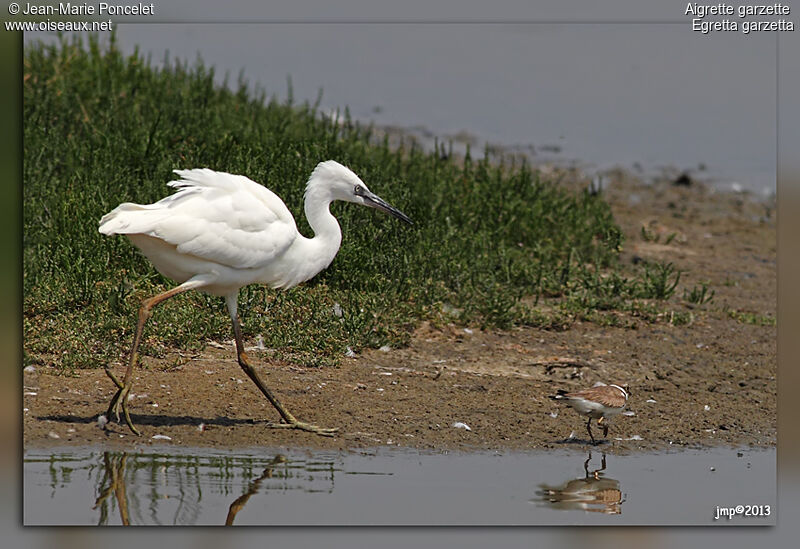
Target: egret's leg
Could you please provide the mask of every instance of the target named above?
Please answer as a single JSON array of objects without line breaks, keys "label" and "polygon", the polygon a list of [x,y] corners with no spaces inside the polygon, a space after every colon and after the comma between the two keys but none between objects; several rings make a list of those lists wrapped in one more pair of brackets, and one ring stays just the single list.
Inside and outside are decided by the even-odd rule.
[{"label": "egret's leg", "polygon": [[322,428],[315,425],[299,421],[287,410],[268,387],[263,383],[250,363],[244,347],[240,324],[237,312],[236,296],[228,296],[227,302],[232,321],[237,351],[238,364],[280,414],[285,423],[269,424],[273,428],[291,428],[303,430],[325,436],[333,436],[338,429],[334,428]]},{"label": "egret's leg", "polygon": [[596,442],[593,436],[593,434],[591,428],[591,422],[592,418],[590,417],[587,423],[587,429],[591,439],[592,443],[592,444],[596,444]]},{"label": "egret's leg", "polygon": [[140,435],[139,431],[133,425],[127,407],[127,398],[132,387],[133,375],[133,369],[138,359],[138,348],[141,341],[144,325],[151,315],[153,307],[169,298],[197,287],[203,285],[202,281],[190,280],[170,290],[144,300],[140,307],[137,325],[125,375],[121,383],[106,365],[105,372],[119,389],[112,399],[106,413],[106,418],[111,419],[112,412],[119,423],[119,411],[121,406],[127,426],[136,434]]}]

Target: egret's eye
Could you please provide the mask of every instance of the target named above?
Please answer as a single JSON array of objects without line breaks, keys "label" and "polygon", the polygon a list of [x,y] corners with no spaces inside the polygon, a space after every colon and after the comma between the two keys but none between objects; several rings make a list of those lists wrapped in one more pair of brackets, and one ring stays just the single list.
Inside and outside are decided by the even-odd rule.
[{"label": "egret's eye", "polygon": [[356,185],[354,188],[354,194],[357,196],[361,196],[363,192],[363,187],[359,185]]}]

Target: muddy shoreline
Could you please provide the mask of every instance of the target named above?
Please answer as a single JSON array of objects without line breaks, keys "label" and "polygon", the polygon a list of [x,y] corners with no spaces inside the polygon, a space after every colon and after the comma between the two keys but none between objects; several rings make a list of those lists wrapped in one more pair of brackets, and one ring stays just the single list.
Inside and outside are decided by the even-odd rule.
[{"label": "muddy shoreline", "polygon": [[[684,272],[674,308],[690,314],[689,324],[673,325],[667,318],[651,324],[631,316],[623,328],[578,321],[564,332],[522,328],[505,332],[482,331],[475,327],[420,325],[407,349],[370,350],[335,367],[305,368],[271,360],[268,354],[253,350],[250,355],[263,378],[296,417],[326,427],[339,427],[339,434],[331,439],[297,431],[271,429],[265,424],[279,417],[237,365],[231,342],[219,342],[196,354],[169,353],[164,359],[145,357],[134,386],[129,409],[143,436],[134,436],[123,423],[99,428],[96,417],[104,411],[115,389],[102,369],[76,371],[73,377],[60,376],[45,365],[23,373],[23,436],[25,448],[100,445],[128,448],[163,444],[220,448],[281,447],[346,450],[375,447],[405,447],[432,450],[532,450],[589,447],[584,419],[548,397],[558,390],[588,387],[598,381],[627,384],[633,389],[629,406],[634,415],[614,418],[608,439],[597,448],[612,453],[709,446],[774,447],[777,442],[776,325],[776,225],[773,207],[737,194],[715,193],[699,184],[679,185],[666,181],[646,187],[620,173],[605,193],[626,236],[622,260],[633,263],[644,258],[672,262]],[[705,281],[716,292],[712,303],[697,306],[679,300],[682,290]],[[452,426],[464,422],[471,430]]]}]

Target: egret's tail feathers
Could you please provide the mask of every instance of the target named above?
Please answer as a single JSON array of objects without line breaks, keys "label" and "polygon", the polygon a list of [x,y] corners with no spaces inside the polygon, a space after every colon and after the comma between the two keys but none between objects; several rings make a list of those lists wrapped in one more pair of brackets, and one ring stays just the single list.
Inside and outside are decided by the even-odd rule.
[{"label": "egret's tail feathers", "polygon": [[99,223],[99,232],[106,235],[123,234],[135,234],[139,233],[148,234],[152,231],[154,226],[166,215],[163,210],[153,208],[152,205],[143,205],[132,203],[123,203],[102,217]]},{"label": "egret's tail feathers", "polygon": [[176,170],[172,171],[182,179],[167,183],[168,186],[184,190],[191,188],[204,189],[220,189],[230,191],[235,191],[240,185],[251,181],[243,176],[214,171],[207,168],[194,168],[196,169]]},{"label": "egret's tail feathers", "polygon": [[220,178],[214,176],[223,175],[208,169],[191,169],[187,170],[173,170],[182,180],[168,182],[168,186],[178,189],[179,191],[152,204],[123,203],[101,218],[99,225],[99,232],[106,235],[121,234],[144,234],[156,236],[159,224],[175,214],[174,208],[185,199],[190,197],[201,191],[212,190],[217,187],[224,186],[219,183]]},{"label": "egret's tail feathers", "polygon": [[168,182],[167,186],[178,189],[178,192],[159,201],[165,206],[173,207],[177,203],[201,194],[209,199],[215,199],[226,196],[231,196],[246,189],[257,197],[268,193],[270,199],[280,201],[278,197],[261,185],[243,176],[214,171],[206,168],[198,169],[172,170],[181,179]]}]

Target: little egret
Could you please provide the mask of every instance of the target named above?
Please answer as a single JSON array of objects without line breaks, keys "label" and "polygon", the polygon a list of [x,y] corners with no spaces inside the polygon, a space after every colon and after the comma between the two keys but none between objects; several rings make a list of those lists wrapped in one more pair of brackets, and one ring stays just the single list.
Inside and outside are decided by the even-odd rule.
[{"label": "little egret", "polygon": [[190,290],[199,290],[225,299],[232,323],[239,365],[281,415],[282,422],[270,426],[299,429],[331,437],[337,429],[327,429],[297,420],[280,402],[258,376],[245,352],[237,307],[239,288],[258,282],[279,289],[287,289],[310,279],[331,264],[339,249],[342,236],[338,222],[328,209],[332,201],[339,200],[360,204],[381,210],[407,223],[413,223],[407,216],[371,192],[355,173],[334,160],[318,163],[307,182],[304,200],[305,214],[315,237],[307,238],[299,233],[291,213],[279,197],[263,186],[243,176],[203,169],[175,170],[180,179],[167,184],[179,191],[153,204],[145,205],[123,203],[100,219],[99,232],[106,235],[125,234],[163,275],[176,281],[179,285],[142,302],[124,380],[120,382],[106,365],[106,372],[118,388],[108,407],[107,419],[114,413],[118,422],[121,406],[128,428],[139,435],[130,418],[127,403],[133,380],[132,375],[144,326],[154,307],[169,298]]}]

